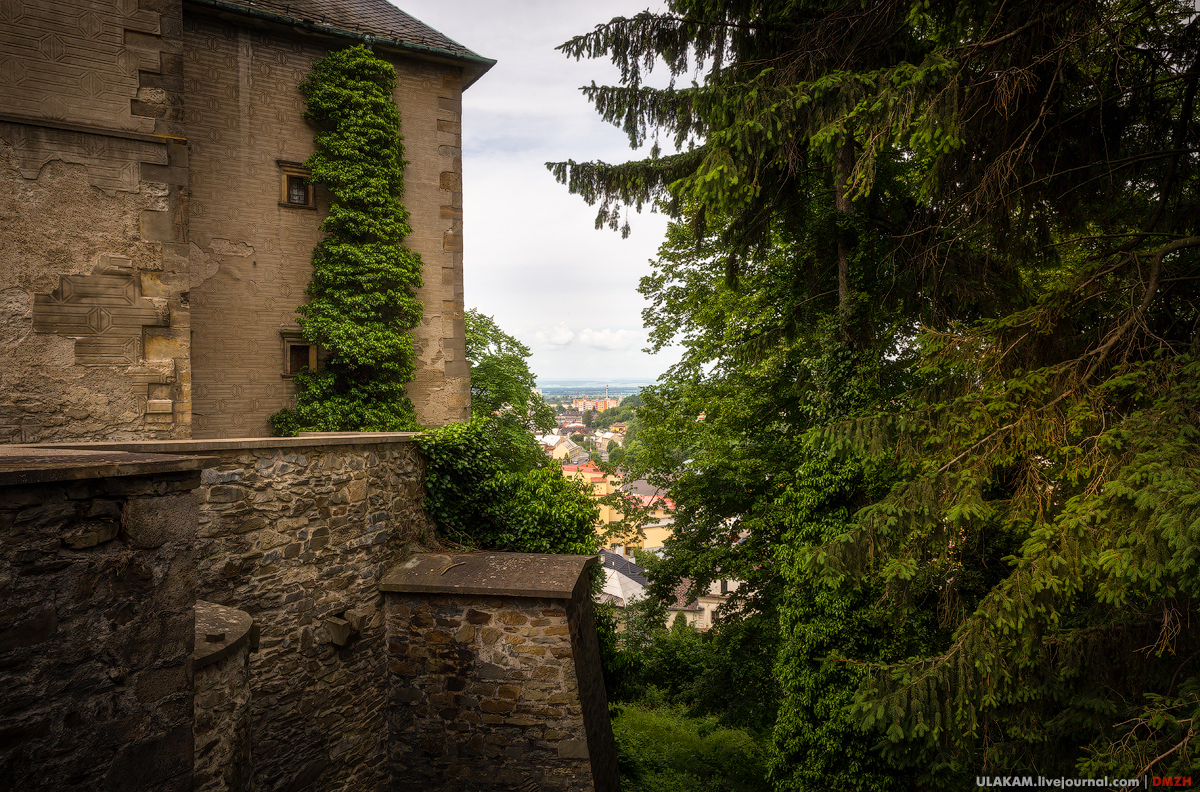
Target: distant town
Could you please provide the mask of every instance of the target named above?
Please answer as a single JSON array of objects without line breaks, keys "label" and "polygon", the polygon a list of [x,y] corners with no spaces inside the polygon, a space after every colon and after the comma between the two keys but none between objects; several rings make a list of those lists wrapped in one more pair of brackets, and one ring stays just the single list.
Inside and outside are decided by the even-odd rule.
[{"label": "distant town", "polygon": [[[621,614],[628,605],[647,597],[648,575],[643,564],[653,560],[646,555],[660,556],[673,531],[675,504],[664,492],[644,479],[627,478],[622,471],[637,456],[639,421],[636,410],[641,406],[640,387],[624,383],[618,386],[589,383],[557,383],[552,387],[539,388],[534,391],[557,412],[554,431],[535,437],[546,455],[560,464],[563,476],[588,486],[599,507],[600,554],[606,577],[598,602],[612,602]],[[735,580],[714,580],[701,592],[692,592],[692,580],[684,579],[678,584],[664,605],[667,625],[681,617],[689,626],[706,631],[714,625],[718,612],[741,583]]]}]

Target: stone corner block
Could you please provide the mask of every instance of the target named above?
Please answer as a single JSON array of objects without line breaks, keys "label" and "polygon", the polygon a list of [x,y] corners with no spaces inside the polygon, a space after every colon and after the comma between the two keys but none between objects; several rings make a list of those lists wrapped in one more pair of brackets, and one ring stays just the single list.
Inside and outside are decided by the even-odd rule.
[{"label": "stone corner block", "polygon": [[348,643],[352,631],[350,622],[338,617],[332,617],[324,620],[324,627],[330,633],[332,643],[339,646],[344,646]]}]

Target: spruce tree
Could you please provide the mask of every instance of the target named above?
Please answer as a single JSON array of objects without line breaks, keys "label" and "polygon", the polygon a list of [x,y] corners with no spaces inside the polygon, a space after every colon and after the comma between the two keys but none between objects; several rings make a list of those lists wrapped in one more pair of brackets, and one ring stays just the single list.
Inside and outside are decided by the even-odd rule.
[{"label": "spruce tree", "polygon": [[[1200,707],[1200,641],[1187,626],[1200,604],[1200,378],[1200,124],[1195,103],[1200,67],[1200,19],[1183,2],[758,2],[673,0],[667,12],[614,20],[562,46],[570,57],[609,57],[622,71],[621,85],[584,88],[602,116],[624,128],[633,143],[656,138],[676,151],[626,163],[550,163],[569,190],[600,206],[598,223],[618,226],[625,209],[656,205],[694,236],[695,267],[671,269],[684,247],[674,243],[645,283],[655,344],[678,340],[709,368],[677,368],[646,400],[643,459],[652,461],[680,505],[678,553],[666,568],[690,578],[732,560],[733,525],[746,527],[762,552],[749,576],[787,603],[787,585],[801,602],[820,585],[853,599],[866,591],[878,625],[913,625],[912,641],[845,641],[825,658],[855,667],[852,715],[888,767],[911,767],[918,784],[954,786],[985,770],[1138,775],[1189,770]],[[779,447],[754,435],[783,428],[814,459],[881,472],[815,512],[800,509],[771,460]],[[755,487],[696,488],[681,464],[707,445],[726,449],[708,475],[757,479]],[[710,416],[736,410],[737,399],[718,393],[740,381],[745,409],[725,433]],[[653,65],[693,84],[647,88],[642,76]],[[780,654],[780,669],[821,666],[793,644]],[[784,641],[794,641],[806,618],[798,605],[784,615]],[[800,744],[780,720],[775,735],[780,752]],[[648,425],[654,410],[674,441]],[[814,789],[798,773],[783,785]]]}]

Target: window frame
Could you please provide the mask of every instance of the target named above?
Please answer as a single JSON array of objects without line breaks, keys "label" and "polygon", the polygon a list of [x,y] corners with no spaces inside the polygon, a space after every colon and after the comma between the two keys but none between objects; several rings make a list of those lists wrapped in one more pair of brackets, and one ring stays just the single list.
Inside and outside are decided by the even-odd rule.
[{"label": "window frame", "polygon": [[308,346],[308,359],[306,365],[310,370],[315,371],[320,368],[320,357],[318,353],[318,345],[314,344],[303,337],[299,331],[281,331],[282,363],[281,377],[287,379],[293,378],[300,372],[291,370],[292,358],[292,349],[299,346]]},{"label": "window frame", "polygon": [[[311,182],[311,171],[304,167],[302,163],[277,159],[277,164],[280,170],[280,187],[279,206],[293,209],[312,210],[316,209],[314,186]],[[293,178],[304,178],[307,191],[307,202],[303,204],[295,203],[290,200],[289,180]]]}]

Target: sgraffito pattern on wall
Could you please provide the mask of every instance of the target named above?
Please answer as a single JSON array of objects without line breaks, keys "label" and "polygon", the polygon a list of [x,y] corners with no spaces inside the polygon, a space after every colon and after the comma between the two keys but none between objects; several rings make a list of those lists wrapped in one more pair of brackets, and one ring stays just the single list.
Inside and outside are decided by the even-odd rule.
[{"label": "sgraffito pattern on wall", "polygon": [[[310,259],[328,200],[321,190],[316,191],[316,210],[281,206],[283,163],[302,163],[312,151],[313,129],[303,120],[304,101],[297,87],[325,51],[308,43],[230,25],[211,18],[187,17],[184,29],[184,86],[188,101],[184,120],[191,150],[189,223],[194,263],[191,298],[194,321],[194,436],[214,438],[270,435],[268,416],[290,405],[294,390],[284,372],[284,333],[300,333],[295,314],[311,275]],[[414,331],[420,372],[408,389],[422,424],[439,424],[467,417],[468,395],[465,360],[449,350],[462,340],[461,211],[459,108],[461,90],[456,68],[398,59],[396,97],[403,119],[407,160],[405,202],[412,214],[413,233],[406,241],[425,261],[424,286],[417,294],[425,305],[425,318]],[[460,377],[462,382],[447,386],[447,376]]]}]

